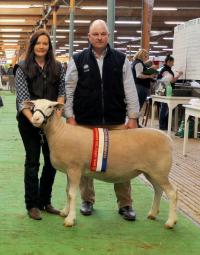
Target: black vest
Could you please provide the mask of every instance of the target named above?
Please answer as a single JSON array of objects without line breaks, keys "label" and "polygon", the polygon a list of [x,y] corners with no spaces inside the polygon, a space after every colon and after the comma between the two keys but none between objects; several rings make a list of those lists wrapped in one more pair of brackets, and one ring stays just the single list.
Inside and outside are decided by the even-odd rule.
[{"label": "black vest", "polygon": [[[158,81],[160,79],[162,79],[164,71],[165,72],[169,72],[174,78],[174,74],[172,70],[170,69],[172,68],[167,65],[165,63],[159,72],[158,76],[157,77]],[[175,86],[175,84],[173,83],[171,83],[173,89]]]},{"label": "black vest", "polygon": [[102,79],[101,77],[99,68],[91,46],[87,49],[73,56],[76,66],[78,73],[78,80],[76,89],[74,94],[73,109],[77,123],[81,124],[90,125],[104,125],[102,124],[113,125],[122,124],[125,122],[126,114],[126,109],[124,88],[123,81],[123,67],[125,60],[125,55],[117,50],[111,49],[108,44],[107,51],[103,62]]},{"label": "black vest", "polygon": [[141,85],[149,89],[150,87],[150,83],[151,79],[149,78],[143,79],[136,77],[136,73],[135,66],[136,64],[141,63],[143,67],[143,73],[147,68],[141,60],[137,59],[133,61],[132,66],[132,71],[134,79],[136,85]]},{"label": "black vest", "polygon": [[15,65],[14,72],[15,73],[18,67],[20,67],[25,75],[28,86],[28,90],[30,94],[30,98],[31,100],[42,99],[46,99],[54,101],[57,101],[59,89],[60,78],[61,68],[61,64],[60,62],[56,62],[56,77],[53,78],[55,79],[50,78],[47,68],[44,67],[43,71],[35,62],[35,66],[37,71],[37,75],[32,80],[28,75],[28,73],[25,66],[25,61],[22,61]]}]

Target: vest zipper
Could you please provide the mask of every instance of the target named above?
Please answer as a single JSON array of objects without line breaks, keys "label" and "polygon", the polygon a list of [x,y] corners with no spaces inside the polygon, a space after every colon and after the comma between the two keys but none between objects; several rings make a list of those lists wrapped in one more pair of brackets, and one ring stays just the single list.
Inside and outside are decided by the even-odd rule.
[{"label": "vest zipper", "polygon": [[104,111],[104,98],[103,93],[104,95],[103,91],[104,93],[103,84],[102,82],[101,85],[101,97],[102,101],[101,99],[102,103],[102,114],[103,114],[102,119],[102,123],[104,126],[105,122]]}]

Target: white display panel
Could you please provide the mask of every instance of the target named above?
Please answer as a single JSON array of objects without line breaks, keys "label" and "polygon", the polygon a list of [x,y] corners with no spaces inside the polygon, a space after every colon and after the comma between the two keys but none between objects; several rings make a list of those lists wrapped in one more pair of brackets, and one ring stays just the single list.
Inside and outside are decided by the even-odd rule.
[{"label": "white display panel", "polygon": [[180,25],[174,28],[174,34],[173,55],[175,59],[175,65],[173,69],[179,71],[179,70],[183,71],[183,79],[190,80],[200,80],[200,18],[192,20],[191,20]]}]

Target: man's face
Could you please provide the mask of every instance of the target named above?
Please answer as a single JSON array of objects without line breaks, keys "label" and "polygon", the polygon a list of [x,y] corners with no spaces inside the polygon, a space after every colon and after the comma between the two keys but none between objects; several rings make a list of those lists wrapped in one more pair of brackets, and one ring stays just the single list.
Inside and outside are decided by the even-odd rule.
[{"label": "man's face", "polygon": [[94,49],[99,50],[104,50],[106,47],[108,43],[109,34],[107,30],[105,25],[100,23],[96,23],[98,24],[95,24],[91,27],[89,32],[88,34],[88,38]]}]

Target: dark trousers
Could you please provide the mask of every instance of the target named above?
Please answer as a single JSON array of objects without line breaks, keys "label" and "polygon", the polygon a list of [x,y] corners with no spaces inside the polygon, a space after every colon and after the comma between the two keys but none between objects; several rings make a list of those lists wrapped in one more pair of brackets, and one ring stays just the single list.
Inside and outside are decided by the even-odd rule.
[{"label": "dark trousers", "polygon": [[[42,145],[41,143],[40,129],[33,126],[25,117],[21,115],[18,119],[18,125],[19,131],[21,135],[25,150],[26,154],[25,161],[25,171],[24,175],[25,191],[25,200],[26,208],[29,209],[35,207],[43,209],[42,208],[46,205],[51,203],[51,197],[52,187],[54,180],[56,172],[52,165],[50,161],[50,156],[48,144],[46,138],[44,138],[44,142]],[[44,160],[44,164],[41,176],[39,181],[38,175],[40,163],[40,157],[41,149],[43,154]]]},{"label": "dark trousers", "polygon": [[141,85],[137,84],[136,83],[137,94],[138,92],[138,96],[140,108],[140,111],[148,95],[149,91],[149,89]]},{"label": "dark trousers", "polygon": [[159,128],[162,130],[167,130],[168,126],[168,105],[165,103],[161,103],[160,106],[159,122]]}]

